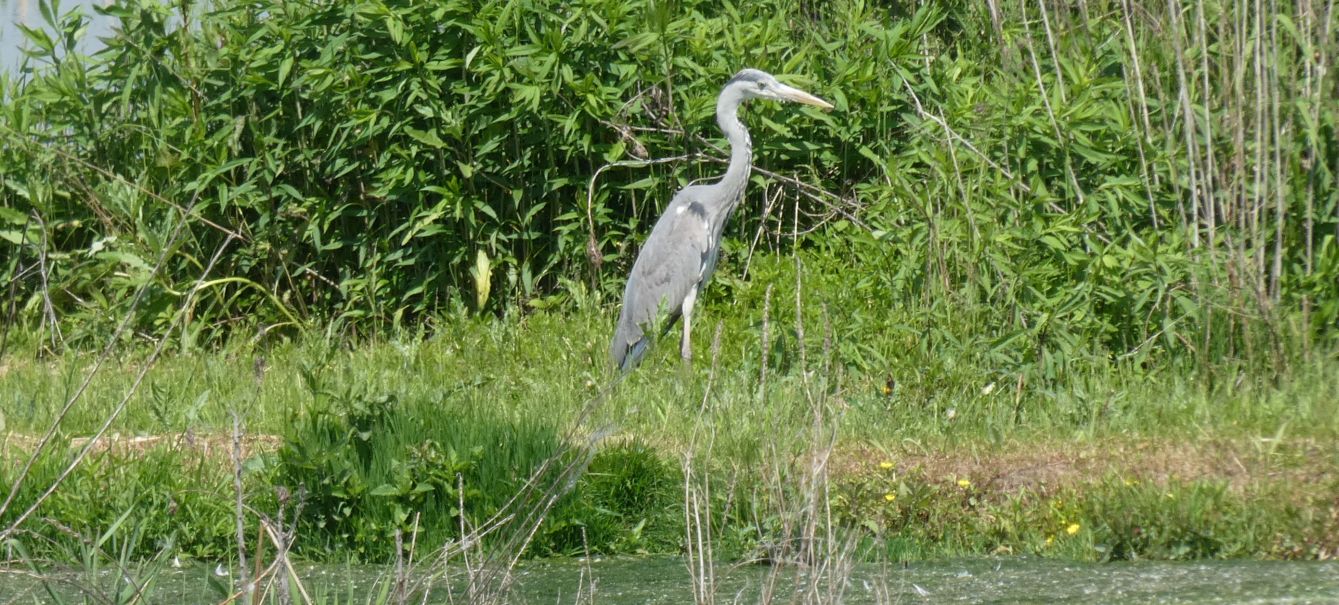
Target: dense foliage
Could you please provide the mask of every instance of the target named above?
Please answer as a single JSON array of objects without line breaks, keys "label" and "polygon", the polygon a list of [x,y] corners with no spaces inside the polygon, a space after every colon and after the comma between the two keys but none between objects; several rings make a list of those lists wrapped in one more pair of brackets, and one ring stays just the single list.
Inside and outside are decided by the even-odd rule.
[{"label": "dense foliage", "polygon": [[[1166,349],[1216,356],[1281,352],[1288,333],[1333,338],[1339,317],[1339,151],[1336,147],[1336,15],[1306,0],[1241,10],[1221,3],[952,3],[915,10],[911,3],[761,1],[744,3],[642,1],[224,2],[203,4],[116,3],[122,31],[93,57],[73,51],[83,17],[44,8],[57,35],[32,30],[26,68],[0,82],[0,261],[7,280],[5,316],[43,334],[49,348],[100,341],[126,316],[134,334],[172,333],[184,348],[225,336],[322,325],[355,332],[452,313],[552,306],[577,293],[615,294],[636,247],[674,187],[720,170],[712,102],[721,82],[743,65],[782,73],[838,105],[832,114],[755,104],[744,117],[754,130],[759,176],[732,230],[735,260],[761,248],[798,250],[811,271],[806,285],[823,296],[850,335],[890,334],[888,347],[845,338],[844,360],[873,367],[892,350],[946,348],[1053,375],[1078,356],[1135,358]],[[761,303],[762,289],[734,290],[738,268],[724,271],[714,295]],[[787,284],[783,265],[764,265],[757,278]],[[646,165],[609,163],[682,156],[684,160]]]}]

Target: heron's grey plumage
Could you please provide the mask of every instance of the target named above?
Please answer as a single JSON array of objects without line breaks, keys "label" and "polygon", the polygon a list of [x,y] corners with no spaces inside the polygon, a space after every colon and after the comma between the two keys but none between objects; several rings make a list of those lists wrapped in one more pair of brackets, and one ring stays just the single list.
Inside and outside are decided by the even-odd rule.
[{"label": "heron's grey plumage", "polygon": [[676,194],[656,224],[634,263],[624,293],[624,303],[611,345],[610,354],[614,365],[625,371],[632,369],[646,353],[650,341],[646,331],[653,328],[658,318],[664,317],[666,329],[682,316],[684,321],[681,355],[689,360],[692,309],[698,294],[714,272],[720,249],[720,240],[726,223],[743,196],[751,168],[751,142],[747,129],[738,119],[738,107],[745,99],[756,98],[797,101],[827,108],[832,106],[818,98],[779,83],[770,75],[759,70],[745,69],[734,76],[723,88],[717,100],[717,122],[730,143],[731,159],[726,173],[714,184],[688,186]]}]

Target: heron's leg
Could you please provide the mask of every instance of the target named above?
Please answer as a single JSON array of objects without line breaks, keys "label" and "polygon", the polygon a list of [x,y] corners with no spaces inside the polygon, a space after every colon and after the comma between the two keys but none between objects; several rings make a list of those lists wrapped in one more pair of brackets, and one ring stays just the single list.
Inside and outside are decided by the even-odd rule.
[{"label": "heron's leg", "polygon": [[692,314],[698,289],[695,285],[686,295],[682,305],[683,334],[681,342],[681,357],[686,362],[690,362],[692,357],[691,342]]}]

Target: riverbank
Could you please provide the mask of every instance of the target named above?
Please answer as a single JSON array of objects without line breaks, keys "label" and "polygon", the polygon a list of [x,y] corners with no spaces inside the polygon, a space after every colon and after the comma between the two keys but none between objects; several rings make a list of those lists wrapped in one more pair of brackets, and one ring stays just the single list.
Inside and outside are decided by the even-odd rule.
[{"label": "riverbank", "polygon": [[[816,556],[802,547],[823,526],[864,559],[877,552],[896,561],[1021,553],[1070,559],[1334,558],[1339,544],[1339,423],[1335,357],[1318,354],[1278,374],[1238,367],[1228,382],[1162,371],[1155,380],[1116,366],[1050,385],[938,381],[937,391],[923,387],[913,367],[894,367],[876,376],[831,367],[819,344],[763,377],[762,358],[747,359],[748,336],[725,337],[689,371],[665,348],[622,382],[603,372],[601,315],[580,313],[443,325],[438,332],[359,343],[307,339],[163,357],[132,392],[145,352],[114,354],[95,373],[96,357],[85,352],[35,361],[11,354],[0,369],[0,395],[7,401],[1,461],[9,485],[67,399],[87,376],[89,384],[20,488],[6,525],[88,444],[87,457],[27,522],[32,555],[67,562],[104,531],[136,532],[131,554],[213,561],[236,559],[234,474],[240,469],[248,521],[252,515],[299,514],[290,546],[300,559],[384,562],[396,557],[395,535],[427,552],[455,543],[509,510],[523,491],[549,507],[524,545],[523,556],[683,552],[694,523],[708,529],[721,558],[742,560]],[[128,403],[95,444],[88,440],[124,399]],[[568,476],[537,470],[560,463],[573,468]]]}]

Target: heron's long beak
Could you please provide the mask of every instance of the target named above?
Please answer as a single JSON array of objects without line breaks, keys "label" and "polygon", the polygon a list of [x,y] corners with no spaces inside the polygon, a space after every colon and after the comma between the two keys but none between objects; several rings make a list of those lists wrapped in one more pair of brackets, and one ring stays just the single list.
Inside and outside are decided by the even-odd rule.
[{"label": "heron's long beak", "polygon": [[820,98],[801,90],[782,84],[777,89],[778,94],[783,98],[787,100],[815,106],[828,110],[833,109],[834,106]]}]

